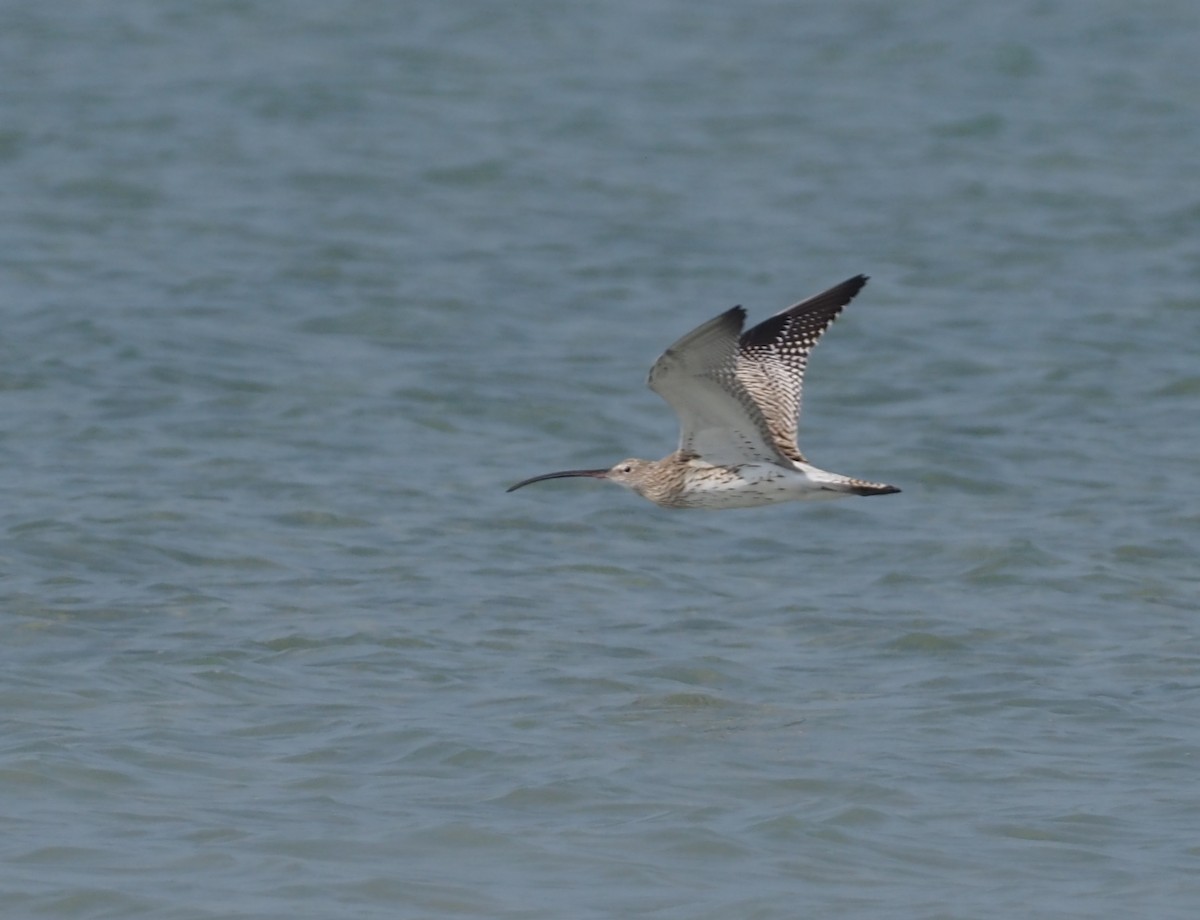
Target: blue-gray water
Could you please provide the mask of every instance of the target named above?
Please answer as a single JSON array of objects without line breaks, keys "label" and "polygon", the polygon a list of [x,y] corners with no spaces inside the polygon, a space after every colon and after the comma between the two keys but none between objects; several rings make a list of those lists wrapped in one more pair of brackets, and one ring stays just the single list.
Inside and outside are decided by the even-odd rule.
[{"label": "blue-gray water", "polygon": [[[135,2],[7,3],[0,12],[0,294],[0,599],[0,898],[5,918],[313,918],[1190,918],[1200,906],[1200,22],[1193,0],[1004,3],[621,0],[607,3]],[[826,337],[810,366],[801,444],[819,466],[901,485],[901,495],[735,512],[666,512],[613,487],[576,479],[503,493],[527,475],[672,450],[676,421],[643,381],[660,349],[696,324],[739,302],[754,320],[860,271],[873,280]]]}]

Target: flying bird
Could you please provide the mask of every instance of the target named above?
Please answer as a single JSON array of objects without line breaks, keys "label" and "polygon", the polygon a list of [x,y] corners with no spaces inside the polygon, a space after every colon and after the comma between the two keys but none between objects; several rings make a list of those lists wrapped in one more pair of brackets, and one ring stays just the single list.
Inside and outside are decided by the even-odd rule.
[{"label": "flying bird", "polygon": [[679,339],[660,356],[650,371],[648,383],[678,414],[681,430],[678,448],[662,460],[626,459],[607,469],[567,470],[534,476],[510,486],[509,492],[541,480],[586,476],[616,483],[663,507],[720,509],[753,507],[788,501],[898,493],[897,487],[825,471],[809,464],[796,443],[804,374],[810,352],[830,324],[867,283],[867,276],[859,275],[784,310],[743,333],[746,311],[735,306]]}]

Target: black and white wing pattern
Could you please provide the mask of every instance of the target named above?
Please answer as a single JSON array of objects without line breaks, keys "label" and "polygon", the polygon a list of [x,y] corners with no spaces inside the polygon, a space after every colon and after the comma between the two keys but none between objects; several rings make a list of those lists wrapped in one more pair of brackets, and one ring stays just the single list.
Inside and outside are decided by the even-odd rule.
[{"label": "black and white wing pattern", "polygon": [[805,461],[797,445],[798,423],[801,407],[804,376],[810,352],[831,323],[867,283],[867,276],[859,275],[778,313],[741,335],[733,376],[754,401],[766,423],[772,443],[780,453],[792,460]]},{"label": "black and white wing pattern", "polygon": [[684,336],[665,351],[650,371],[649,386],[673,407],[681,420],[680,451],[715,465],[732,465],[749,462],[768,462],[791,466],[791,461],[804,459],[795,443],[803,380],[808,354],[826,328],[868,280],[860,275],[779,313],[743,334],[745,310],[736,306]]}]

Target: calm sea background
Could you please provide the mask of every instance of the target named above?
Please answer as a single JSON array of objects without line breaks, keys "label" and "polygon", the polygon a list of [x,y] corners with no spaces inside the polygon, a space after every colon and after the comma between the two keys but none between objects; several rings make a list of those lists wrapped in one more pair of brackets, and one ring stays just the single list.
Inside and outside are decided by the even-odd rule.
[{"label": "calm sea background", "polygon": [[[0,5],[0,460],[0,900],[5,918],[709,918],[1196,918],[1200,905],[1200,17],[1194,0],[824,2],[641,0],[552,4],[532,0],[42,3]],[[576,479],[504,494],[527,475],[673,450],[676,419],[643,382],[663,346],[738,302],[756,320],[860,271],[873,278],[813,355],[801,439],[813,463],[903,487],[888,498],[710,513],[663,511],[615,487]]]}]

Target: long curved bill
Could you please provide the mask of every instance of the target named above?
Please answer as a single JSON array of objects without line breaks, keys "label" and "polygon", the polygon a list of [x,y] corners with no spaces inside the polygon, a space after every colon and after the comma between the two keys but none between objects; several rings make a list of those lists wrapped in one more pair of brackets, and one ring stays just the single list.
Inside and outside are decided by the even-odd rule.
[{"label": "long curved bill", "polygon": [[530,484],[545,480],[560,478],[579,477],[605,478],[610,470],[604,469],[595,469],[593,470],[572,470],[556,472],[535,476],[517,483],[507,489],[506,492],[511,492]]}]

